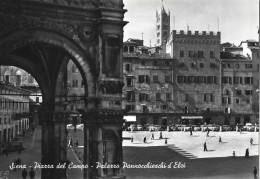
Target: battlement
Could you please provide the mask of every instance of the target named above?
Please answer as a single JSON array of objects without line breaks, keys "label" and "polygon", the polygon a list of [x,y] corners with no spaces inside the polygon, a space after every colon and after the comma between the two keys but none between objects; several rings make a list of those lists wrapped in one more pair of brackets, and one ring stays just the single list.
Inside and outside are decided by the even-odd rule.
[{"label": "battlement", "polygon": [[197,31],[194,32],[190,31],[179,30],[181,31],[172,30],[171,35],[185,35],[190,36],[188,35],[193,36],[209,36],[220,37],[221,33],[222,32],[217,32],[217,33],[212,31],[208,32],[204,31],[201,32]]}]

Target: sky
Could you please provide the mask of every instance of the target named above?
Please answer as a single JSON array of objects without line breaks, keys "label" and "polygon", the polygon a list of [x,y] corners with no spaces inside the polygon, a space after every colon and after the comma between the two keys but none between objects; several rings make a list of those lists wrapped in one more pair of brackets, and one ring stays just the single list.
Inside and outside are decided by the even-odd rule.
[{"label": "sky", "polygon": [[238,46],[241,41],[252,39],[258,40],[259,12],[259,0],[162,0],[138,0],[123,0],[125,5],[124,8],[128,10],[125,14],[125,18],[124,20],[129,22],[124,28],[124,42],[129,38],[135,38],[142,39],[142,32],[143,34],[144,45],[150,46],[150,40],[152,47],[155,43],[155,30],[156,10],[160,10],[163,4],[166,11],[170,11],[171,25],[171,30],[175,29],[176,31],[182,30],[187,31],[187,23],[190,31],[208,31],[221,32],[221,43],[230,42]]}]

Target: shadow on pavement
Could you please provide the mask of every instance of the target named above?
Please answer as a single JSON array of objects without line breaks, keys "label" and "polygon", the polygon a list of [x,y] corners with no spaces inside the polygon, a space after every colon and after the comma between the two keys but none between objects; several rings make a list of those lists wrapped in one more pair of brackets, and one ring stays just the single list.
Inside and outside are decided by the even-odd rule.
[{"label": "shadow on pavement", "polygon": [[[147,169],[143,168],[124,168],[124,172],[128,179],[133,179],[141,178],[143,179],[147,178],[151,179],[174,178],[227,178],[240,178],[238,179],[252,178],[253,174],[253,168],[254,166],[258,167],[258,156],[254,156],[247,159],[244,157],[234,157],[213,158],[189,159],[181,155],[177,152],[172,150],[165,146],[160,146],[156,147],[123,147],[124,157],[124,162],[135,165],[142,164],[144,165],[150,162],[154,164],[160,164],[164,161],[166,166],[172,162],[174,163],[176,162],[182,164],[186,168],[151,168]],[[181,165],[178,166],[181,167]]]}]

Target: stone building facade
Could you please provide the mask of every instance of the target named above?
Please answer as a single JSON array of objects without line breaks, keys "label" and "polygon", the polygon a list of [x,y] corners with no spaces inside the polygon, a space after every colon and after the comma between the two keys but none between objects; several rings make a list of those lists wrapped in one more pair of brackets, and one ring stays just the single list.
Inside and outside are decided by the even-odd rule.
[{"label": "stone building facade", "polygon": [[[29,96],[30,92],[26,90],[7,84],[3,82],[0,82],[0,93],[1,91],[0,100],[0,153],[7,145],[7,144],[12,142],[14,138],[16,138],[18,135],[23,133],[23,131],[28,129],[29,127]],[[19,94],[19,96],[16,95]]]},{"label": "stone building facade", "polygon": [[[246,47],[235,47],[224,49],[224,53],[220,47],[220,33],[206,32],[201,33],[197,32],[193,33],[189,31],[186,33],[173,31],[168,41],[167,46],[168,53],[144,53],[140,52],[124,53],[124,64],[123,69],[125,85],[123,89],[123,107],[129,111],[128,115],[136,116],[136,123],[141,125],[148,124],[161,125],[184,124],[225,124],[229,125],[244,124],[250,122],[254,124],[258,122],[258,91],[259,59],[256,48],[250,48],[253,52],[251,58],[244,56],[241,50]],[[124,47],[130,44],[124,43]]]}]

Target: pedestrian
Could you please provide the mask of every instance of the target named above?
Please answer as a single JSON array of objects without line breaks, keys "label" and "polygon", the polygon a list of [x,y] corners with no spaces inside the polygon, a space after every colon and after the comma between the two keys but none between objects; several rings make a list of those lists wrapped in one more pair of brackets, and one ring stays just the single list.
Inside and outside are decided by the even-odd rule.
[{"label": "pedestrian", "polygon": [[235,158],[236,157],[235,152],[234,150],[233,152],[233,157]]},{"label": "pedestrian", "polygon": [[254,172],[254,179],[257,179],[257,169],[255,165],[254,169],[253,174]]},{"label": "pedestrian", "polygon": [[131,136],[131,143],[133,143],[133,136]]},{"label": "pedestrian", "polygon": [[78,139],[75,143],[75,145],[77,148],[79,144],[78,143]]},{"label": "pedestrian", "polygon": [[165,144],[167,144],[167,139],[165,139]]},{"label": "pedestrian", "polygon": [[222,143],[222,140],[220,135],[219,138],[219,143]]},{"label": "pedestrian", "polygon": [[190,128],[190,137],[192,134],[192,125]]},{"label": "pedestrian", "polygon": [[207,145],[205,141],[204,146],[204,152],[209,150],[207,150]]},{"label": "pedestrian", "polygon": [[15,158],[13,162],[14,167],[14,171],[16,171],[16,167],[17,163]]},{"label": "pedestrian", "polygon": [[144,137],[143,142],[146,143],[146,137]]},{"label": "pedestrian", "polygon": [[151,141],[152,140],[154,140],[154,134],[152,133]]},{"label": "pedestrian", "polygon": [[6,148],[5,151],[6,157],[8,157],[9,150],[8,152],[8,150],[10,149]]},{"label": "pedestrian", "polygon": [[162,132],[161,130],[159,139],[162,139]]},{"label": "pedestrian", "polygon": [[21,155],[21,147],[18,147],[18,155]]},{"label": "pedestrian", "polygon": [[29,172],[30,179],[34,179],[35,176],[35,172],[31,166],[31,170]]},{"label": "pedestrian", "polygon": [[245,153],[245,157],[248,158],[249,156],[249,149],[247,148]]},{"label": "pedestrian", "polygon": [[250,141],[251,146],[253,144],[253,140],[251,136]]},{"label": "pedestrian", "polygon": [[207,137],[209,137],[209,134],[210,130],[211,129],[207,128]]},{"label": "pedestrian", "polygon": [[26,178],[28,174],[28,173],[24,167],[24,170],[22,172],[22,178],[25,179],[26,179]]}]

